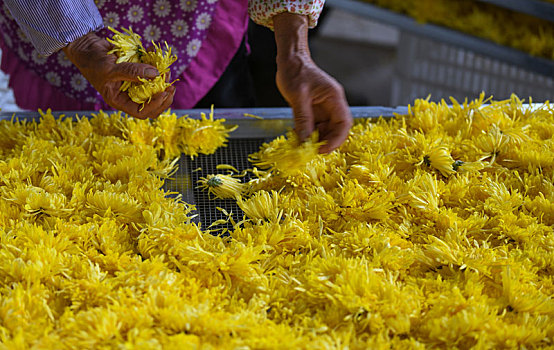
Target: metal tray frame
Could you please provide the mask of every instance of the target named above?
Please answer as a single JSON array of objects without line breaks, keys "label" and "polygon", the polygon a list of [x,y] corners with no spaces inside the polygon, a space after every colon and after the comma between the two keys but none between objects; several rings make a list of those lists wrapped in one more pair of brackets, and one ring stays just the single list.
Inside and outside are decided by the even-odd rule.
[{"label": "metal tray frame", "polygon": [[[230,139],[262,138],[275,137],[282,134],[293,127],[293,116],[291,108],[216,108],[214,111],[214,118],[218,119],[222,118],[226,119],[225,125],[237,125],[239,128],[230,134]],[[391,107],[372,106],[368,107],[349,107],[354,118],[365,118],[392,117],[397,114],[406,114],[408,110],[407,107]],[[23,120],[33,120],[38,121],[40,117],[39,113],[35,111],[20,111],[16,112],[0,111],[0,120],[10,119],[14,117]],[[172,111],[180,117],[183,116],[199,119],[202,113],[209,115],[210,109],[178,109]],[[61,115],[74,118],[78,115],[80,117],[89,117],[96,112],[90,111],[53,111],[52,114],[57,117]],[[247,115],[254,115],[264,119],[257,119]]]}]

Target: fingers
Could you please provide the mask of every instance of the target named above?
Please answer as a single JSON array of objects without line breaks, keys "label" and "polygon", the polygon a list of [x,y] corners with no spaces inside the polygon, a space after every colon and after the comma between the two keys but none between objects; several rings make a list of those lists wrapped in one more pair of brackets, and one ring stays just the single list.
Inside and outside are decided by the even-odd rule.
[{"label": "fingers", "polygon": [[139,82],[138,76],[145,79],[152,79],[159,75],[159,73],[157,69],[151,65],[140,63],[123,62],[114,65],[109,74],[110,80],[115,81],[122,80],[126,81]]},{"label": "fingers", "polygon": [[314,94],[318,97],[314,99],[310,93],[302,94],[298,94],[299,98],[295,98],[295,103],[290,103],[293,109],[295,125],[295,130],[301,142],[305,141],[313,132],[316,126],[319,132],[319,140],[326,143],[320,147],[319,153],[328,153],[339,147],[347,138],[351,127],[353,123],[352,115],[348,106],[344,92],[341,86],[337,84],[332,88],[325,89],[324,93]]},{"label": "fingers", "polygon": [[120,110],[129,115],[136,118],[142,119],[146,119],[148,117],[142,114],[140,110],[140,105],[131,100],[127,93],[123,92],[117,95],[112,101],[106,101],[110,106],[116,109]]},{"label": "fingers", "polygon": [[158,117],[162,113],[170,107],[173,102],[175,91],[175,87],[169,86],[164,92],[154,95],[150,101],[142,106],[131,100],[127,93],[121,92],[114,97],[109,105],[124,112],[131,116],[139,119],[154,118]]},{"label": "fingers", "polygon": [[322,153],[330,153],[341,145],[345,141],[349,134],[350,129],[352,125],[352,121],[351,116],[347,116],[342,119],[332,123],[329,134],[324,135],[321,139],[322,141],[326,141],[326,143],[320,147],[319,152]]},{"label": "fingers", "polygon": [[301,94],[294,104],[290,104],[293,110],[294,119],[295,131],[298,137],[301,142],[305,141],[314,131],[314,117],[312,108],[312,104],[311,100],[307,94]]},{"label": "fingers", "polygon": [[149,118],[156,118],[162,113],[170,107],[173,102],[175,91],[175,86],[169,86],[165,91],[155,95],[150,102],[145,105],[141,113],[145,115]]},{"label": "fingers", "polygon": [[328,153],[339,147],[344,142],[348,136],[353,123],[352,115],[345,99],[337,98],[327,100],[323,106],[322,117],[327,120],[327,124],[322,133],[320,133],[320,140],[327,142],[320,147],[320,153]]}]

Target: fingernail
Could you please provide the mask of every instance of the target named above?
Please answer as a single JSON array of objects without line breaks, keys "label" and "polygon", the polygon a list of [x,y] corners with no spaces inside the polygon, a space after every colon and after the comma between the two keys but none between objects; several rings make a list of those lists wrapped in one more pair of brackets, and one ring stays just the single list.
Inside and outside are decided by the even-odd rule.
[{"label": "fingernail", "polygon": [[154,68],[146,68],[144,72],[144,76],[148,79],[152,79],[158,76],[159,74],[158,70]]}]

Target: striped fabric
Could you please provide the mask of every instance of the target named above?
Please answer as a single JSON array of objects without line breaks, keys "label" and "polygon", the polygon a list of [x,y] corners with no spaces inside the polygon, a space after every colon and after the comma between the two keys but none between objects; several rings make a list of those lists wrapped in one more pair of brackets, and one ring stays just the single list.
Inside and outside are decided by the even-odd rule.
[{"label": "striped fabric", "polygon": [[98,30],[103,27],[103,23],[102,18],[95,4],[94,0],[45,0],[41,1],[31,0],[3,0],[6,6],[23,31],[40,54],[47,56],[61,49],[74,40],[92,31]]}]

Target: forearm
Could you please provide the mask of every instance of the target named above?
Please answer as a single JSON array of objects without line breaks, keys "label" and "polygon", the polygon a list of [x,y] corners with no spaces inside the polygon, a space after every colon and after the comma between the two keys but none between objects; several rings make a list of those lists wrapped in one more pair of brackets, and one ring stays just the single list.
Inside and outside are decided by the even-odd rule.
[{"label": "forearm", "polygon": [[276,15],[273,17],[273,21],[277,50],[277,62],[278,66],[293,61],[306,60],[310,60],[310,53],[308,43],[308,16],[285,12]]}]

